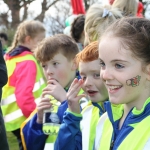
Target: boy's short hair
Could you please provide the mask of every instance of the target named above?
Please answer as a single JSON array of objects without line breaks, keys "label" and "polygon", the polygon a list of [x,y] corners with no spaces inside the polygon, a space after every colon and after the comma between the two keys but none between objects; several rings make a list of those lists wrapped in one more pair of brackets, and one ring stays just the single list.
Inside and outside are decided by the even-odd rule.
[{"label": "boy's short hair", "polygon": [[0,38],[2,38],[6,41],[8,41],[8,37],[6,33],[1,32],[0,34]]},{"label": "boy's short hair", "polygon": [[44,39],[39,43],[37,47],[34,51],[35,53],[35,57],[36,57],[38,61],[42,62],[46,62],[52,59],[56,54],[61,53],[66,57],[69,61],[75,58],[76,55],[79,51],[78,47],[75,41],[70,37],[66,35],[62,34],[58,34]]},{"label": "boy's short hair", "polygon": [[80,15],[76,18],[74,20],[71,26],[71,37],[77,42],[79,42],[80,39],[82,34],[84,31],[85,16],[83,13],[82,15]]},{"label": "boy's short hair", "polygon": [[87,46],[80,52],[76,55],[75,60],[77,64],[78,66],[80,62],[88,62],[92,61],[97,60],[99,56],[98,55],[98,41],[95,41],[91,43]]}]

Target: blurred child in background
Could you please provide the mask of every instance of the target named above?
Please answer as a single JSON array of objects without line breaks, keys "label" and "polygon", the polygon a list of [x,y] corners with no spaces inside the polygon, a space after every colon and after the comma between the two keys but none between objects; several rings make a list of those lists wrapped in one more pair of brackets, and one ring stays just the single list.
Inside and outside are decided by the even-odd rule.
[{"label": "blurred child in background", "polygon": [[111,6],[107,5],[104,6],[100,4],[95,4],[91,5],[86,14],[84,30],[85,35],[85,39],[84,44],[85,46],[94,41],[98,40],[98,39],[103,33],[106,28],[113,22],[117,19],[121,18],[122,16],[121,12],[114,8],[111,8]]},{"label": "blurred child in background", "polygon": [[8,73],[8,81],[6,85],[5,85],[3,89],[1,105],[5,123],[5,126],[7,131],[11,131],[16,136],[19,143],[20,150],[23,150],[20,133],[20,128],[23,121],[27,118],[28,118],[31,113],[36,107],[36,103],[38,103],[42,90],[45,86],[45,82],[43,76],[43,74],[39,65],[33,54],[33,50],[35,49],[37,45],[45,36],[45,29],[42,23],[38,21],[27,21],[23,22],[19,25],[15,34],[13,42],[9,52],[5,56]]},{"label": "blurred child in background", "polygon": [[85,16],[86,15],[78,15],[78,17],[76,17],[71,25],[71,37],[76,41],[80,51],[83,50],[84,46],[84,41],[85,37],[84,30]]},{"label": "blurred child in background", "polygon": [[8,45],[8,37],[6,33],[1,32],[0,35],[1,44],[2,44],[3,55],[7,52],[8,48],[7,43]]}]

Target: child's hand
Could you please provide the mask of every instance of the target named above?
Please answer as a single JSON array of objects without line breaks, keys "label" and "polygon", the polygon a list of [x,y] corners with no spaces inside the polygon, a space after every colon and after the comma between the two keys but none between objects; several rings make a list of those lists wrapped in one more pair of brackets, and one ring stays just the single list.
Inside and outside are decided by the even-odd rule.
[{"label": "child's hand", "polygon": [[62,86],[55,80],[49,80],[48,83],[47,87],[43,89],[43,94],[47,94],[52,96],[57,100],[60,102],[64,102],[62,101],[66,100],[66,92]]},{"label": "child's hand", "polygon": [[86,97],[85,96],[84,94],[78,95],[79,92],[81,88],[83,81],[82,79],[78,80],[79,79],[74,79],[74,80],[71,85],[67,94],[68,106],[70,110],[71,111],[75,113],[80,113],[80,105],[79,101],[82,97]]},{"label": "child's hand", "polygon": [[40,103],[37,105],[37,121],[36,122],[40,124],[42,124],[43,120],[43,111],[47,109],[50,109],[52,105],[50,102],[50,98],[46,97],[45,99],[45,94],[42,94]]}]

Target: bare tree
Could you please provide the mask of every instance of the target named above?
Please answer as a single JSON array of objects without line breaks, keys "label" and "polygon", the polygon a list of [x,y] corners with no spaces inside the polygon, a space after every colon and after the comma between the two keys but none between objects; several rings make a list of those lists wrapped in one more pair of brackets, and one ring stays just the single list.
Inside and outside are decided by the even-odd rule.
[{"label": "bare tree", "polygon": [[53,4],[53,8],[54,8],[56,12],[55,15],[50,13],[45,17],[44,22],[47,27],[48,31],[49,36],[50,35],[53,35],[59,33],[63,33],[63,31],[65,28],[65,22],[66,18],[68,18],[71,14],[72,16],[72,10],[70,8],[70,0],[65,0],[65,4],[63,0],[61,0],[61,1],[54,5]]},{"label": "bare tree", "polygon": [[[3,24],[8,28],[16,28],[21,21],[20,18],[21,18],[20,15],[20,11],[22,7],[24,11],[23,13],[22,20],[26,20],[28,15],[28,6],[34,1],[36,0],[3,0],[4,2],[8,7],[8,11],[6,12],[4,12],[0,14],[1,20],[0,19],[1,24]],[[43,2],[41,4],[42,10],[40,14],[35,18],[33,19],[39,19],[37,20],[43,21],[45,16],[46,11],[56,3],[61,0],[43,0]],[[11,15],[12,21],[10,22],[8,21],[9,13],[11,13]]]},{"label": "bare tree", "polygon": [[[34,10],[29,12],[28,9],[31,3],[35,1],[36,0],[3,0],[6,5],[8,6],[8,10],[5,12],[0,13],[0,24],[6,27],[7,30],[11,30],[11,33],[13,33],[12,29],[13,30],[15,30],[19,23],[25,20],[30,16],[30,18],[32,18],[36,20],[39,20],[44,23],[48,31],[48,34],[52,35],[58,33],[62,33],[65,28],[65,19],[72,15],[72,11],[70,1],[72,0],[42,0],[38,2],[41,3],[41,12],[39,15],[35,16],[34,14]],[[98,1],[96,0],[83,0],[85,8],[85,10],[87,10],[91,4],[92,4]],[[23,11],[22,16],[20,16],[20,12],[21,8]],[[52,9],[54,10],[52,11],[51,11]],[[54,11],[55,9],[55,12],[52,12]],[[11,17],[11,22],[10,20]]]},{"label": "bare tree", "polygon": [[[5,13],[1,14],[0,16],[2,19],[2,21],[6,27],[14,28],[18,27],[17,26],[20,22],[20,10],[23,6],[25,8],[24,11],[24,19],[27,15],[27,11],[26,13],[27,9],[26,8],[28,7],[26,6],[35,0],[24,0],[20,1],[16,0],[4,0],[4,2],[8,7],[10,9]],[[8,12],[10,11],[11,13],[12,21],[11,23],[9,22],[8,24]],[[5,14],[6,17],[1,17]],[[9,27],[8,25],[9,23]]]}]

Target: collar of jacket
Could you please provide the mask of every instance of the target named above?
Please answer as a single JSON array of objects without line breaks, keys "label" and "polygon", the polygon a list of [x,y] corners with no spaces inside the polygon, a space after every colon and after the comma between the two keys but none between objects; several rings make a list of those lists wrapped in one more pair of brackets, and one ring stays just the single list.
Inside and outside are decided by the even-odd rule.
[{"label": "collar of jacket", "polygon": [[29,51],[30,52],[32,51],[28,48],[20,45],[17,47],[11,52],[9,54],[10,57],[16,56],[24,52],[25,51]]},{"label": "collar of jacket", "polygon": [[120,130],[119,127],[119,123],[124,111],[123,106],[124,105],[115,105],[110,103],[109,101],[105,103],[105,108],[107,112],[109,119],[113,127],[113,130],[112,141],[114,141],[114,145],[113,149],[116,149],[126,137],[136,126],[139,122],[140,122],[145,118],[150,115],[150,98],[148,98],[145,102],[141,110],[137,110],[136,107],[132,108],[128,114]]}]

